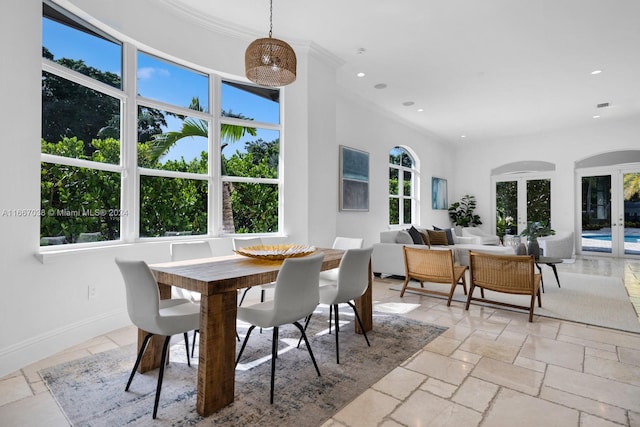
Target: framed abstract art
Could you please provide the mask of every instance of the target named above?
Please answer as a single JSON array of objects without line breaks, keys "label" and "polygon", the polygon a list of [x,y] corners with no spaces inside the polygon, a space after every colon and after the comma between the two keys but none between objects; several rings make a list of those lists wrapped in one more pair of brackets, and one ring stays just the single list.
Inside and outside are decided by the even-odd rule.
[{"label": "framed abstract art", "polygon": [[447,180],[442,178],[432,177],[432,209],[439,210],[448,209],[447,184]]},{"label": "framed abstract art", "polygon": [[340,145],[340,211],[369,211],[369,154],[370,153]]}]

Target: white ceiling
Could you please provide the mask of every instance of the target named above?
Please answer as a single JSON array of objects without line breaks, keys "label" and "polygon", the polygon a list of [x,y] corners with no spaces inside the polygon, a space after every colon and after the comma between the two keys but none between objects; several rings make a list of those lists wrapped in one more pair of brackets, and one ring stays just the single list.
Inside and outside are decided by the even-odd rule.
[{"label": "white ceiling", "polygon": [[[594,120],[607,121],[640,116],[640,0],[323,0],[319,1],[273,0],[273,37],[289,41],[292,45],[313,42],[342,60],[337,76],[339,85],[424,130],[454,143],[487,141],[560,128],[593,124]],[[269,31],[269,0],[171,0],[175,4],[211,21],[264,37]],[[596,104],[610,102],[610,108],[597,109]],[[387,89],[374,89],[377,83],[386,83]],[[604,71],[598,75],[590,75],[596,68]],[[367,73],[362,79],[355,76],[357,72]],[[408,101],[416,103],[409,107],[401,104]],[[364,48],[366,53],[358,54],[358,48]]]}]

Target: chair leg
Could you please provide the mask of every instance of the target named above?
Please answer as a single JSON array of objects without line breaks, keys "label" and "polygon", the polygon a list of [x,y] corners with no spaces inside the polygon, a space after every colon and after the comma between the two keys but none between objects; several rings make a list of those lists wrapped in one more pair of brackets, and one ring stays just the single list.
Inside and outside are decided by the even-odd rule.
[{"label": "chair leg", "polygon": [[319,369],[314,356],[308,340],[305,332],[302,326],[301,326],[297,321],[293,323],[300,331],[302,335],[306,345],[316,371],[318,376],[321,376]]},{"label": "chair leg", "polygon": [[162,384],[164,371],[168,350],[169,344],[171,337],[167,336],[164,343],[160,367],[159,370],[157,387],[153,412],[153,419],[157,418],[156,417],[161,391]]},{"label": "chair leg", "polygon": [[[470,300],[471,302],[472,297],[475,287],[476,286],[472,283],[470,286],[470,287],[467,299],[465,306],[465,310],[468,310],[470,305]],[[482,288],[481,289],[482,291]]]},{"label": "chair leg", "polygon": [[455,290],[457,286],[457,283],[453,282],[451,286],[447,301],[447,306],[449,306],[451,305],[451,301]]},{"label": "chair leg", "polygon": [[354,312],[357,320],[359,324],[361,330],[364,336],[368,346],[370,347],[370,343],[366,334],[365,329],[362,322],[360,317],[354,304],[349,301],[348,304],[350,305]]},{"label": "chair leg", "polygon": [[235,365],[237,366],[238,363],[243,352],[245,348],[250,335],[253,330],[257,326],[253,325],[248,329],[248,330],[239,353],[237,357]]},{"label": "chair leg", "polygon": [[125,391],[128,391],[133,378],[138,367],[141,361],[143,355],[146,349],[148,343],[153,334],[149,333],[145,336],[145,337],[141,346],[140,351],[139,351],[133,368],[125,388]]},{"label": "chair leg", "polygon": [[331,334],[332,325],[333,311],[333,305],[329,305],[329,311],[330,309],[329,316],[329,334]]},{"label": "chair leg", "polygon": [[270,393],[270,404],[273,404],[274,398],[274,388],[275,368],[277,355],[278,345],[278,335],[279,327],[275,326],[273,328],[272,343],[272,347],[271,370]]},{"label": "chair leg", "polygon": [[459,282],[463,287],[464,295],[467,295],[467,288],[465,275],[463,274]]},{"label": "chair leg", "polygon": [[335,330],[336,352],[336,359],[338,365],[339,363],[339,312],[338,305],[334,303],[335,326]]},{"label": "chair leg", "polygon": [[195,331],[194,329],[193,338],[191,354],[192,358],[194,356],[196,340],[197,333],[200,331],[197,328]]},{"label": "chair leg", "polygon": [[401,289],[400,297],[403,297],[406,289],[410,280],[410,277],[407,275],[403,284],[402,291]]},{"label": "chair leg", "polygon": [[[183,333],[185,344],[186,350],[187,362],[189,367],[191,366],[190,362],[189,349],[189,344],[188,333],[186,332]],[[194,344],[195,342],[195,336],[194,337]],[[195,335],[195,331],[194,334]]]},{"label": "chair leg", "polygon": [[532,294],[531,297],[529,312],[529,322],[532,322],[533,320],[533,316],[535,304],[536,296],[535,294]]},{"label": "chair leg", "polygon": [[[311,318],[312,314],[309,314],[305,319],[304,330],[306,331],[307,328]],[[297,348],[299,348],[302,341],[302,336],[301,336],[297,345]]]},{"label": "chair leg", "polygon": [[246,295],[249,290],[250,289],[252,289],[249,287],[245,289],[241,297],[240,301],[238,305],[241,306],[243,301],[244,301]]}]

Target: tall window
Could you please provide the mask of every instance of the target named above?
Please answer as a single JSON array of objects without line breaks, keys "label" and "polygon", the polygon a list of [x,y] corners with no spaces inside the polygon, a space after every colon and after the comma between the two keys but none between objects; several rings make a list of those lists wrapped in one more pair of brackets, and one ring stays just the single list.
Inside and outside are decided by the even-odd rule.
[{"label": "tall window", "polygon": [[[193,69],[138,50],[136,46],[119,41],[51,4],[43,3],[42,94],[41,245],[162,237],[188,234],[203,235],[278,232],[281,183],[279,170],[280,120],[279,90],[263,88],[222,80],[214,74]],[[219,102],[215,102],[212,93],[220,94]],[[212,105],[221,105],[220,111],[213,111]]]},{"label": "tall window", "polygon": [[221,102],[222,107],[220,125],[222,192],[222,233],[264,233],[277,232],[279,228],[278,215],[280,184],[279,178],[280,116],[279,91],[274,89],[251,87],[228,81],[222,81]]},{"label": "tall window", "polygon": [[[79,24],[51,7],[44,4],[42,60],[42,107],[41,223],[40,232],[42,245],[101,240],[116,240],[120,238],[121,193],[120,130],[122,103],[126,97],[122,89],[122,45],[99,31]],[[83,49],[72,49],[83,45]]]},{"label": "tall window", "polygon": [[208,232],[209,128],[211,117],[209,110],[209,76],[147,54],[143,52],[137,52],[137,155],[140,174],[139,221],[139,237],[153,237],[188,234],[202,235]]},{"label": "tall window", "polygon": [[394,147],[389,154],[389,224],[394,225],[411,224],[416,222],[418,201],[417,194],[418,172],[415,161],[411,154],[405,149],[401,147]]}]

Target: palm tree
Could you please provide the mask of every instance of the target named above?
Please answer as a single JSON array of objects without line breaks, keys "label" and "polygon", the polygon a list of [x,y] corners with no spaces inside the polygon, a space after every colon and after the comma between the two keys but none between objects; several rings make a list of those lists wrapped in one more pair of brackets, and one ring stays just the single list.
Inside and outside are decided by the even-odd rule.
[{"label": "palm tree", "polygon": [[640,198],[640,173],[625,173],[624,176],[624,197],[625,201],[630,201]]},{"label": "palm tree", "polygon": [[[187,118],[184,121],[180,130],[163,133],[154,135],[151,141],[151,147],[150,154],[153,160],[156,160],[169,151],[173,145],[183,138],[192,137],[208,137],[208,124],[205,120],[199,119]],[[233,184],[229,182],[223,182],[222,189],[222,206],[223,228],[224,232],[229,233],[234,233],[235,229],[231,199],[231,194],[233,190]],[[221,153],[228,144],[239,140],[247,134],[254,136],[258,135],[255,127],[250,127],[227,124],[221,124],[221,140],[227,142],[223,142],[220,149]],[[236,118],[246,120],[253,120],[252,118],[246,117],[240,113],[236,114],[231,111],[226,111],[222,110],[222,116]],[[203,111],[198,98],[193,97],[189,108],[198,111]],[[222,157],[221,166],[221,175],[227,175],[225,159]]]}]

